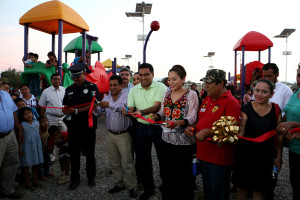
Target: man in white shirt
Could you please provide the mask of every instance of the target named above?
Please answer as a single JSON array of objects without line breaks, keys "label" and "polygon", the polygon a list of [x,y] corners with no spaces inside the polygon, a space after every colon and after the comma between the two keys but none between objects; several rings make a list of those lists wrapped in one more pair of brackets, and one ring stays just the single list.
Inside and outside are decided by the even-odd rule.
[{"label": "man in white shirt", "polygon": [[126,67],[125,67],[121,69],[119,73],[119,74],[122,78],[123,81],[122,86],[122,90],[128,94],[130,90],[134,85],[131,83],[130,82],[131,77],[132,75],[130,69],[129,69]]},{"label": "man in white shirt", "polygon": [[[59,107],[63,107],[62,103],[65,93],[65,88],[61,86],[60,87],[61,82],[61,78],[59,74],[56,73],[51,76],[51,80],[52,86],[51,86],[44,90],[41,96],[39,103],[40,106]],[[53,125],[55,125],[59,127],[59,128],[62,132],[66,132],[67,128],[64,122],[63,121],[64,115],[61,109],[59,109],[45,108],[41,107],[41,116],[44,116],[46,113],[46,117],[48,120],[49,127]]]},{"label": "man in white shirt", "polygon": [[288,102],[291,96],[292,96],[292,92],[290,88],[284,84],[277,80],[277,79],[279,75],[279,70],[276,64],[272,63],[268,63],[264,65],[262,69],[263,71],[263,78],[266,79],[270,80],[275,86],[274,94],[270,101],[271,102],[277,103],[280,107],[282,113],[282,117],[284,115],[284,111],[283,110],[285,106]]},{"label": "man in white shirt", "polygon": [[[291,96],[292,96],[292,92],[290,88],[284,84],[277,80],[277,79],[279,75],[279,70],[276,64],[274,63],[268,63],[264,65],[262,69],[263,73],[263,78],[266,79],[270,80],[275,86],[274,94],[272,98],[268,101],[278,104],[281,110],[282,116],[284,116],[284,110],[283,110],[285,106],[288,102]],[[277,179],[275,179],[272,187],[268,192],[267,190],[265,195],[267,200],[271,200],[275,197],[274,190],[277,183]],[[282,151],[283,146],[282,145],[283,142],[281,136],[279,139],[279,143],[278,148],[274,150],[283,152]]]}]

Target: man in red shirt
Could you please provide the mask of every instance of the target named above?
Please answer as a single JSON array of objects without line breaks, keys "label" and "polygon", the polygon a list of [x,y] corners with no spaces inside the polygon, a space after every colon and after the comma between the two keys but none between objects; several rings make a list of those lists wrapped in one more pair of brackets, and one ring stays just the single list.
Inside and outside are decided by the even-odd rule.
[{"label": "man in red shirt", "polygon": [[[236,99],[231,94],[231,92],[226,90],[225,87],[227,82],[226,77],[226,72],[218,69],[213,69],[208,71],[205,77],[200,80],[205,82],[205,88],[207,92],[207,97],[204,99],[198,115],[198,123],[193,127],[196,127],[196,132],[195,137],[197,141],[197,156],[201,161],[205,199],[214,200],[224,200],[229,199],[229,192],[231,168],[234,161],[234,144],[224,144],[220,147],[215,143],[205,140],[212,136],[211,130],[213,123],[221,118],[221,116],[233,116],[236,120],[240,121],[240,105]],[[187,136],[192,136],[192,126],[186,128],[185,132]]]}]

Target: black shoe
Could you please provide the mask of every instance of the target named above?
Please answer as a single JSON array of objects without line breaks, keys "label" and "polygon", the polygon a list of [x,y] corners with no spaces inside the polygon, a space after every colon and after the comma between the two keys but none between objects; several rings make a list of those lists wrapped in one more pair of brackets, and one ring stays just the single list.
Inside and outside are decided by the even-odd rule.
[{"label": "black shoe", "polygon": [[80,181],[71,181],[71,183],[69,187],[69,190],[73,190],[77,189],[80,183]]},{"label": "black shoe", "polygon": [[96,184],[94,180],[95,179],[89,179],[88,182],[88,186],[90,187],[94,187]]},{"label": "black shoe", "polygon": [[131,189],[130,188],[129,193],[130,198],[137,198],[138,194],[137,196],[137,193],[135,189]]},{"label": "black shoe", "polygon": [[144,192],[139,198],[139,200],[147,200],[152,196],[154,195],[154,191],[150,192]]},{"label": "black shoe", "polygon": [[120,187],[116,185],[114,187],[108,190],[108,193],[113,194],[125,189],[127,188],[123,187]]}]

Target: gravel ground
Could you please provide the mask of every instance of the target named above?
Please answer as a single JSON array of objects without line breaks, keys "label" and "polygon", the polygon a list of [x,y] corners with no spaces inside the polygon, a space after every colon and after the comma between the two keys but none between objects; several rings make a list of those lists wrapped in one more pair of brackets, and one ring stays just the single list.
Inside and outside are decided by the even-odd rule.
[{"label": "gravel ground", "polygon": [[[96,141],[96,159],[97,173],[95,181],[96,181],[96,187],[90,189],[87,185],[87,178],[85,172],[85,157],[82,156],[81,167],[81,183],[76,191],[72,191],[68,190],[69,184],[59,185],[56,183],[58,176],[60,173],[59,162],[54,162],[50,169],[57,177],[50,179],[46,182],[40,182],[44,185],[42,189],[38,189],[32,192],[24,189],[24,188],[21,184],[17,190],[25,193],[23,199],[34,199],[65,200],[69,199],[76,200],[83,200],[87,199],[92,200],[123,200],[130,199],[127,189],[116,194],[112,195],[107,192],[114,184],[113,175],[107,173],[109,166],[105,148],[106,140],[106,130],[103,117],[98,118],[98,125]],[[291,186],[289,181],[288,150],[284,147],[283,163],[282,170],[278,177],[278,185],[275,190],[276,195],[275,200],[292,200],[292,193]],[[157,187],[160,185],[159,170],[155,152],[153,149],[153,166],[155,183]],[[197,200],[203,199],[203,192],[201,176],[197,176],[197,187],[195,194]],[[160,190],[156,189],[155,196],[151,197],[152,200],[161,200]],[[235,199],[235,193],[231,193],[231,199]],[[138,191],[140,195],[143,191]]]}]

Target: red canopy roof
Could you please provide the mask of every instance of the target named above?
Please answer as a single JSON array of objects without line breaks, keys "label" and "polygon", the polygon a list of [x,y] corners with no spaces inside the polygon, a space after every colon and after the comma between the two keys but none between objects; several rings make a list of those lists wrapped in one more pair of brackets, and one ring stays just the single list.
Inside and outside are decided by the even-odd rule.
[{"label": "red canopy roof", "polygon": [[252,31],[250,31],[239,40],[234,47],[233,50],[242,51],[242,47],[245,46],[245,51],[257,51],[261,50],[262,51],[268,49],[269,47],[273,47],[273,44],[271,40],[264,35],[258,32]]}]

